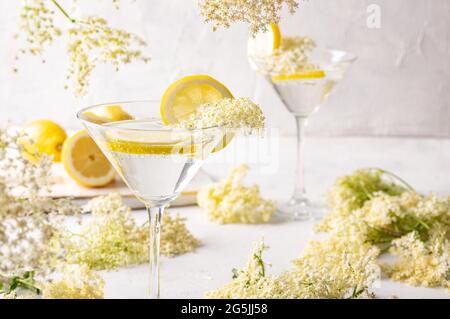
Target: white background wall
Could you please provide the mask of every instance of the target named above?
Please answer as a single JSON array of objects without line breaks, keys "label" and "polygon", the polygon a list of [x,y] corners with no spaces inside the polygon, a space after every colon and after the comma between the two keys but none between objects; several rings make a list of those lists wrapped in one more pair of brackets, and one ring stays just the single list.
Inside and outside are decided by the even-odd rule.
[{"label": "white background wall", "polygon": [[[297,14],[284,20],[282,26],[286,33],[310,35],[323,45],[352,51],[360,57],[336,93],[322,110],[311,119],[309,133],[316,135],[378,135],[450,137],[450,0],[310,0],[303,1]],[[241,25],[225,31],[212,32],[209,26],[203,24],[198,14],[197,0],[123,0],[120,12],[115,12],[109,0],[79,0],[82,9],[78,14],[100,14],[108,18],[114,26],[127,28],[141,34],[150,44],[149,52],[153,59],[149,65],[131,64],[117,74],[108,67],[104,67],[95,72],[89,95],[82,100],[75,99],[71,93],[63,90],[64,76],[67,61],[62,40],[47,53],[47,62],[44,66],[37,58],[21,60],[19,76],[11,72],[14,53],[19,44],[13,40],[20,1],[2,0],[0,4],[0,123],[9,120],[17,124],[36,117],[52,118],[69,127],[77,127],[73,112],[81,105],[100,102],[158,97],[171,80],[179,74],[202,72],[212,74],[228,85],[235,95],[255,97],[263,103],[271,126],[280,127],[287,133],[293,133],[294,122],[265,83],[260,80],[261,93],[256,92],[258,78],[250,68],[246,59],[246,27]],[[381,29],[367,28],[367,6],[374,3],[381,7]],[[69,0],[60,1],[69,4]]]}]

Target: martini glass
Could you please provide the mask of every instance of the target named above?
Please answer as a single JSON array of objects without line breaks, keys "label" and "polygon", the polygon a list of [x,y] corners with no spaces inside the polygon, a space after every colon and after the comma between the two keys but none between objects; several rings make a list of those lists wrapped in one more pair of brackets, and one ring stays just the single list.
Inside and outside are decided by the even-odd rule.
[{"label": "martini glass", "polygon": [[304,179],[304,167],[303,148],[304,136],[309,117],[316,112],[326,102],[338,83],[342,80],[349,66],[356,60],[356,56],[347,52],[336,50],[331,50],[316,48],[308,55],[308,60],[310,64],[315,66],[316,69],[324,71],[325,76],[317,77],[312,76],[300,78],[293,74],[280,74],[280,66],[273,65],[267,57],[252,55],[250,50],[248,56],[251,67],[258,72],[263,74],[274,89],[289,112],[294,116],[296,121],[297,137],[296,182],[294,193],[291,198],[287,203],[280,205],[280,211],[283,216],[295,220],[307,220],[313,218],[313,206],[307,196]]},{"label": "martini glass", "polygon": [[[206,158],[222,139],[223,135],[222,130],[217,127],[191,130],[169,127],[163,125],[159,111],[160,102],[156,101],[138,101],[98,105],[86,108],[79,112],[78,116],[92,137],[119,174],[137,198],[145,204],[149,215],[150,235],[150,298],[160,298],[159,262],[160,252],[160,235],[162,219],[164,210],[181,192],[197,172]],[[110,122],[101,116],[112,104],[114,108],[120,107],[121,112],[128,120]]]}]

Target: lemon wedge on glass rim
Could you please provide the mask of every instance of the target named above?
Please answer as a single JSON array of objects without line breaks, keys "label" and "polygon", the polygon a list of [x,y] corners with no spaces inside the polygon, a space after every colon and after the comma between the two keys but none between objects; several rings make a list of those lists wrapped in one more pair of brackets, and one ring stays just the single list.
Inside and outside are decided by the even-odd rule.
[{"label": "lemon wedge on glass rim", "polygon": [[[161,102],[161,106],[160,110],[162,119],[165,125],[173,125],[187,119],[196,112],[198,107],[201,105],[214,103],[226,98],[233,98],[232,94],[226,86],[212,77],[207,75],[190,75],[182,78],[170,85],[163,95]],[[224,137],[222,142],[215,148],[213,152],[217,152],[227,146],[235,134],[227,133]]]},{"label": "lemon wedge on glass rim", "polygon": [[87,187],[100,187],[105,186],[112,182],[116,176],[116,172],[108,160],[94,141],[89,135],[86,130],[81,130],[66,140],[63,147],[62,154],[62,163],[68,175],[78,184]]}]

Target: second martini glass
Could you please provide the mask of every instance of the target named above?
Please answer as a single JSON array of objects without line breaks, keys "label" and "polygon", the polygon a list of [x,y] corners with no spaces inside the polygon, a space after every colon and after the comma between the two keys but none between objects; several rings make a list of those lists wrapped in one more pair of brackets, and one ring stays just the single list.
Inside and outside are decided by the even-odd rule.
[{"label": "second martini glass", "polygon": [[304,135],[309,117],[319,109],[327,100],[330,94],[342,79],[349,66],[356,60],[356,56],[346,52],[337,50],[315,49],[308,55],[308,62],[316,67],[316,71],[308,71],[309,75],[301,74],[281,74],[276,65],[274,66],[268,59],[263,56],[254,56],[249,50],[249,60],[252,68],[264,75],[277,93],[285,106],[296,119],[297,139],[296,182],[294,193],[289,201],[280,207],[281,213],[290,219],[299,220],[311,219],[313,212],[313,208],[307,196],[304,179],[304,164],[303,149]]},{"label": "second martini glass", "polygon": [[159,264],[160,248],[160,235],[162,218],[165,208],[176,198],[195,175],[205,159],[218,144],[222,140],[223,134],[221,129],[217,127],[189,130],[163,126],[159,112],[160,103],[156,101],[138,101],[134,102],[115,103],[114,108],[119,107],[128,120],[112,122],[105,120],[101,116],[111,104],[99,105],[86,108],[78,112],[78,117],[82,122],[98,145],[136,197],[144,203],[148,210],[150,225],[150,297],[155,298],[160,298]]}]

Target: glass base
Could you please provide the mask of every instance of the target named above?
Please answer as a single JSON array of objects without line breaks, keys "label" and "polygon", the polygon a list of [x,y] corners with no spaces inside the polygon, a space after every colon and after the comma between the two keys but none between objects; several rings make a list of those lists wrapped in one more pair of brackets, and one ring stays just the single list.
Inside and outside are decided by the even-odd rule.
[{"label": "glass base", "polygon": [[314,219],[315,215],[315,206],[311,204],[311,203],[308,199],[304,197],[300,198],[294,198],[296,197],[290,199],[287,203],[281,204],[279,208],[279,213],[280,217],[288,221],[309,221]]}]

